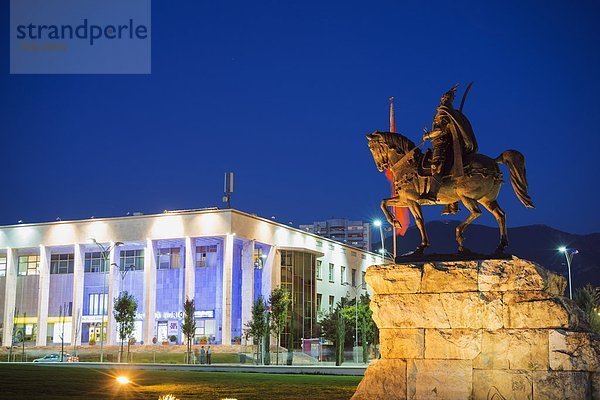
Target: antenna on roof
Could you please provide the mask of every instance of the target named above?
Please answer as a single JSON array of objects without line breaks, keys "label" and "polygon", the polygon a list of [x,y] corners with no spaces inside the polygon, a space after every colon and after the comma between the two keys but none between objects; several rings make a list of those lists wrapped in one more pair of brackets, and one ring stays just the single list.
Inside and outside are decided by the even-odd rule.
[{"label": "antenna on roof", "polygon": [[390,125],[389,132],[394,133],[396,132],[395,116],[394,111],[394,97],[390,97],[388,100],[390,101],[390,109],[389,114],[390,112],[389,119]]},{"label": "antenna on roof", "polygon": [[233,187],[234,179],[234,173],[232,172],[226,172],[224,178],[224,191],[223,202],[227,204],[227,208],[230,209],[231,207],[231,195],[234,191],[234,185]]}]

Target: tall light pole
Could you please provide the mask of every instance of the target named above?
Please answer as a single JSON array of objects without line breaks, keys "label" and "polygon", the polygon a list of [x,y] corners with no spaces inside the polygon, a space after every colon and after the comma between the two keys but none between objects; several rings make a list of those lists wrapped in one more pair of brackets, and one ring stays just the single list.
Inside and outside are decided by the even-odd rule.
[{"label": "tall light pole", "polygon": [[[373,221],[373,225],[379,229],[380,236],[381,242],[381,249],[380,247],[379,252],[384,258],[387,257],[392,257],[392,254],[391,254],[386,250],[385,245],[382,220],[377,219]],[[394,245],[394,249],[393,258],[395,262],[396,252],[396,247],[395,243],[396,243],[395,229],[392,225],[392,231],[394,232],[393,237]]]},{"label": "tall light pole", "polygon": [[381,220],[378,219],[373,221],[373,225],[379,229],[380,236],[381,242],[381,248],[379,252],[381,253],[384,258],[385,256],[385,247],[384,236],[383,231],[382,224]]},{"label": "tall light pole", "polygon": [[366,289],[366,282],[362,282],[361,285],[355,287],[351,286],[348,282],[346,282],[341,285],[348,286],[354,291],[355,307],[355,333],[353,353],[356,351],[356,347],[358,347],[358,298],[359,290],[363,290]]},{"label": "tall light pole", "polygon": [[[109,270],[109,262],[110,252],[116,247],[124,244],[121,242],[116,242],[112,245],[104,246],[95,239],[91,237],[90,241],[98,246],[100,250],[102,256],[103,264],[101,269],[103,274],[103,290],[102,297],[108,301],[106,290],[106,275]],[[100,335],[100,362],[103,363],[103,353],[104,331],[104,315],[108,308],[104,306],[104,301],[102,301],[102,307]]]},{"label": "tall light pole", "polygon": [[564,253],[567,263],[568,270],[569,286],[569,296],[571,300],[572,298],[572,288],[571,269],[571,265],[572,259],[575,254],[578,254],[578,250],[574,249],[567,248],[566,246],[561,246],[558,250],[563,253]]}]

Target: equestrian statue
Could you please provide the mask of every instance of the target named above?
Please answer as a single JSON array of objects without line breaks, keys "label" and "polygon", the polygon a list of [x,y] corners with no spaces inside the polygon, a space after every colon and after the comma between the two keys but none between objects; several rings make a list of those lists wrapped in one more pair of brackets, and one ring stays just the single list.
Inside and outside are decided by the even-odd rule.
[{"label": "equestrian statue", "polygon": [[[430,243],[426,230],[422,210],[422,205],[446,205],[442,214],[453,214],[458,212],[458,205],[460,201],[471,214],[455,228],[459,254],[467,254],[471,252],[464,246],[464,232],[468,225],[481,215],[480,204],[495,217],[500,229],[500,242],[495,253],[502,254],[508,245],[505,211],[500,208],[497,199],[503,180],[498,164],[506,164],[509,170],[511,183],[517,197],[526,208],[534,208],[533,202],[527,192],[528,185],[526,175],[524,155],[515,150],[507,150],[494,159],[478,153],[478,146],[471,124],[462,111],[465,99],[471,85],[465,90],[459,110],[453,107],[457,84],[443,95],[433,120],[431,131],[425,130],[422,143],[418,146],[406,137],[398,133],[376,131],[367,135],[368,144],[378,170],[391,172],[393,183],[393,197],[385,199],[381,202],[381,207],[388,222],[396,228],[402,227],[387,207],[407,207],[413,216],[421,235],[421,243],[411,255],[421,256]],[[418,148],[429,139],[433,149],[424,153]]]}]

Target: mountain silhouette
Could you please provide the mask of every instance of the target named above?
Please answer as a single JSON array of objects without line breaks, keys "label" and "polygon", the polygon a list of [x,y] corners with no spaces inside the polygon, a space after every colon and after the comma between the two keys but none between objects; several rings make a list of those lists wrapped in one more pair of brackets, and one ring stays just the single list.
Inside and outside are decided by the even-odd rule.
[{"label": "mountain silhouette", "polygon": [[[546,268],[567,277],[568,273],[565,255],[557,250],[561,246],[577,249],[579,253],[574,255],[571,266],[573,290],[590,282],[594,286],[600,286],[600,233],[581,235],[564,232],[545,225],[529,225],[508,229],[509,245],[506,252],[521,258],[536,262]],[[460,221],[451,220],[449,221],[430,221],[426,225],[431,245],[426,252],[448,254],[457,252],[457,244],[455,238],[455,230]],[[465,246],[474,252],[489,254],[494,251],[499,242],[499,232],[498,228],[475,224],[471,224],[465,233]],[[397,255],[413,251],[420,242],[420,234],[417,228],[413,226],[407,231],[405,236],[397,238]],[[392,238],[388,236],[385,240],[387,250],[392,251]],[[373,249],[380,249],[380,242],[373,243]],[[565,294],[568,295],[568,288]]]}]

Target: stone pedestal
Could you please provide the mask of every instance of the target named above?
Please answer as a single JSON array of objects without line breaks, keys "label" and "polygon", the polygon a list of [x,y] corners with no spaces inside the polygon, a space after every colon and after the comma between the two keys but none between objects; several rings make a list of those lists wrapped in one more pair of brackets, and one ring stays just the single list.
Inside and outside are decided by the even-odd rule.
[{"label": "stone pedestal", "polygon": [[367,270],[366,279],[374,292],[371,307],[374,319],[380,331],[381,359],[370,364],[352,400],[402,399],[421,400],[425,399],[474,400],[507,399],[600,399],[600,338],[589,331],[582,313],[570,299],[562,297],[566,284],[566,280],[534,263],[516,258],[509,260],[489,260],[450,262],[431,262],[372,266]]}]

